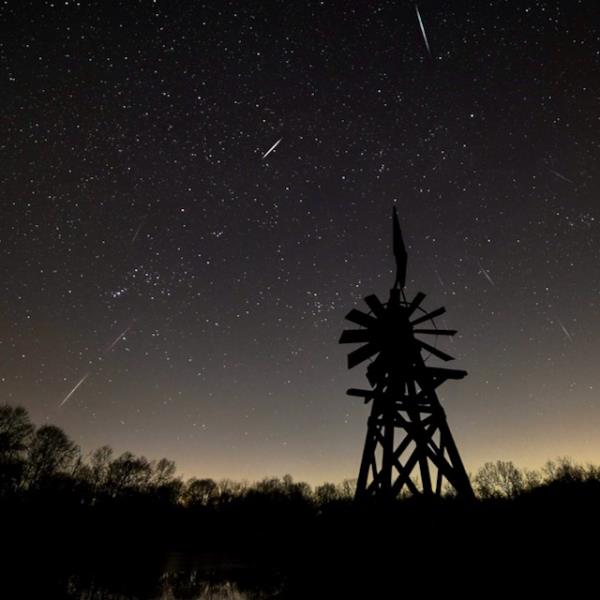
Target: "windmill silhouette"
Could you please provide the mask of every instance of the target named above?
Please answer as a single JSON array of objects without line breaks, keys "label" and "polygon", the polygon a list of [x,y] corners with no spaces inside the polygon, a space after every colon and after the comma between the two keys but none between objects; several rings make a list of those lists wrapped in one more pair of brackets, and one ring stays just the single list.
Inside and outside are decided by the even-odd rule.
[{"label": "windmill silhouette", "polygon": [[419,291],[411,301],[407,301],[404,293],[407,257],[395,207],[393,213],[393,250],[397,264],[396,278],[387,303],[383,303],[373,294],[364,299],[370,310],[367,314],[353,308],[345,318],[363,328],[343,331],[339,343],[365,343],[347,356],[349,369],[377,355],[367,368],[367,378],[373,389],[348,389],[348,395],[363,397],[366,403],[372,402],[372,406],[356,490],[356,499],[371,497],[393,499],[405,490],[415,495],[441,495],[445,482],[453,487],[459,496],[472,497],[473,491],[435,390],[448,379],[463,379],[467,371],[427,366],[422,355],[423,350],[445,361],[453,360],[451,356],[415,336],[453,336],[457,331],[437,328],[434,319],[445,312],[444,306],[428,313],[420,306],[426,295]]}]

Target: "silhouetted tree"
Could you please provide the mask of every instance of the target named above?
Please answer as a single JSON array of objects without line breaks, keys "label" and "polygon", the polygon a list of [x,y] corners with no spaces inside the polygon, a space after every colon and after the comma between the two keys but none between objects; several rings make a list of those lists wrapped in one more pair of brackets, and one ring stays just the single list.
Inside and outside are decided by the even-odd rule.
[{"label": "silhouetted tree", "polygon": [[522,472],[510,461],[501,461],[499,460],[494,463],[490,462],[486,462],[479,470],[474,479],[476,491],[481,498],[488,498],[501,497],[512,498],[524,490],[524,478]]},{"label": "silhouetted tree", "polygon": [[138,493],[146,490],[150,483],[152,475],[152,467],[149,461],[144,457],[136,457],[130,452],[125,452],[110,463],[108,469],[106,486],[109,493],[113,497],[130,493]]},{"label": "silhouetted tree", "polygon": [[336,487],[333,483],[325,483],[315,488],[315,497],[316,501],[320,504],[326,504],[338,499],[338,491]]},{"label": "silhouetted tree", "polygon": [[307,501],[313,499],[313,492],[311,487],[308,483],[302,482],[294,482],[290,488],[289,493],[294,499]]},{"label": "silhouetted tree", "polygon": [[20,487],[24,478],[26,451],[32,437],[34,428],[30,421],[27,411],[21,407],[12,407],[8,405],[0,405],[0,496],[14,492]]},{"label": "silhouetted tree", "polygon": [[256,482],[252,489],[257,492],[264,495],[283,495],[285,492],[285,487],[283,483],[279,478],[275,477],[271,477],[269,478],[264,478],[262,481]]},{"label": "silhouetted tree", "polygon": [[158,487],[169,484],[173,479],[176,469],[175,462],[166,458],[161,458],[153,467],[152,480],[152,484]]},{"label": "silhouetted tree", "polygon": [[207,479],[201,479],[191,478],[186,484],[182,493],[182,499],[184,503],[189,506],[206,506],[215,501],[219,495],[219,489],[215,481],[209,478]]},{"label": "silhouetted tree", "polygon": [[181,496],[184,485],[180,478],[175,478],[176,467],[175,462],[163,457],[157,462],[151,462],[152,473],[150,480],[151,492],[162,502],[168,504],[175,504]]},{"label": "silhouetted tree", "polygon": [[44,425],[35,431],[28,452],[28,476],[30,485],[36,486],[43,480],[64,472],[73,466],[79,454],[79,447],[68,438],[66,434],[59,427],[52,425]]},{"label": "silhouetted tree", "polygon": [[344,479],[337,487],[338,498],[346,500],[351,500],[354,496],[356,488],[357,479]]},{"label": "silhouetted tree", "polygon": [[113,450],[109,446],[105,445],[93,451],[90,460],[91,477],[93,485],[97,488],[103,488],[107,483],[111,463],[113,455]]},{"label": "silhouetted tree", "polygon": [[585,478],[585,469],[580,465],[575,464],[570,457],[560,457],[554,461],[547,461],[543,468],[543,472],[547,483],[554,481],[559,481],[564,483],[575,482],[582,482]]},{"label": "silhouetted tree", "polygon": [[600,466],[591,464],[587,466],[586,479],[600,482]]},{"label": "silhouetted tree", "polygon": [[542,477],[539,471],[527,469],[523,469],[524,489],[528,491],[540,486],[542,483]]},{"label": "silhouetted tree", "polygon": [[241,482],[237,482],[227,478],[225,478],[218,481],[219,497],[219,502],[225,504],[236,498],[243,497],[248,488],[247,482],[243,481]]},{"label": "silhouetted tree", "polygon": [[307,500],[312,498],[312,491],[311,486],[304,482],[295,482],[290,474],[287,474],[283,476],[281,483],[283,491],[290,499],[301,501],[302,500]]},{"label": "silhouetted tree", "polygon": [[0,458],[22,458],[23,454],[31,440],[34,430],[27,412],[23,407],[13,407],[5,404],[0,406]]}]

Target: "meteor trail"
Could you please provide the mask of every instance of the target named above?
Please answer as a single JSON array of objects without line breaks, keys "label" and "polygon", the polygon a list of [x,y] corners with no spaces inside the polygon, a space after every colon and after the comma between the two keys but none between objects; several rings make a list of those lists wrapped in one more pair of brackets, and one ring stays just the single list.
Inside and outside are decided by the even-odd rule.
[{"label": "meteor trail", "polygon": [[574,184],[574,181],[573,181],[567,177],[556,171],[548,167],[546,168],[553,174],[559,178],[563,180],[572,184]]},{"label": "meteor trail", "polygon": [[281,138],[277,140],[273,145],[262,157],[263,161],[272,151],[276,150],[275,149],[279,144],[282,140],[284,138]]},{"label": "meteor trail", "polygon": [[85,381],[90,375],[88,371],[79,381],[60,403],[59,406],[62,407],[69,399],[75,392]]},{"label": "meteor trail", "polygon": [[136,229],[132,238],[130,244],[133,244],[137,238],[145,222],[147,217],[144,217],[140,222]]},{"label": "meteor trail", "polygon": [[495,284],[491,277],[486,269],[485,270],[479,261],[480,272],[486,277],[486,279],[489,281],[491,285],[495,286]]},{"label": "meteor trail", "polygon": [[572,336],[558,317],[556,317],[556,319],[563,332],[564,332],[566,336],[569,340],[571,342],[573,341]]},{"label": "meteor trail", "polygon": [[[101,361],[101,356],[106,354],[111,351],[126,334],[130,331],[134,324],[134,322],[132,322],[98,355]],[[91,371],[88,371],[77,383],[59,404],[59,407],[62,407],[71,397],[84,382],[89,378],[92,373]]]},{"label": "meteor trail", "polygon": [[105,352],[108,352],[113,349],[116,345],[127,333],[130,329],[131,329],[132,325],[129,325],[124,331],[117,336],[111,344],[106,348]]},{"label": "meteor trail", "polygon": [[422,19],[420,13],[419,8],[417,4],[415,4],[415,8],[421,31],[429,56],[432,58],[432,56],[427,36]]}]

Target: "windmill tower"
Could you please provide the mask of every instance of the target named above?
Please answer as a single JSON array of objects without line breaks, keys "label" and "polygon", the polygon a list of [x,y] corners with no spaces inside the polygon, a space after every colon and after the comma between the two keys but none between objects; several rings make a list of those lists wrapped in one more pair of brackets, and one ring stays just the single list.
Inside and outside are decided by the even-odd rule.
[{"label": "windmill tower", "polygon": [[451,356],[416,336],[453,336],[457,331],[437,328],[434,319],[445,312],[444,307],[428,312],[420,307],[426,295],[419,291],[411,301],[407,301],[404,292],[407,256],[394,206],[393,219],[393,249],[397,266],[396,278],[387,303],[383,303],[374,295],[366,296],[365,301],[370,309],[368,313],[353,309],[345,318],[362,328],[343,331],[339,343],[365,343],[348,355],[348,369],[376,356],[367,368],[367,378],[372,389],[348,389],[347,394],[364,398],[365,403],[372,403],[356,492],[356,499],[371,497],[394,499],[405,489],[414,495],[441,495],[444,483],[453,487],[459,496],[473,497],[472,488],[447,422],[445,413],[436,394],[436,388],[449,379],[462,379],[467,371],[427,366],[422,351],[446,361],[453,360]]}]

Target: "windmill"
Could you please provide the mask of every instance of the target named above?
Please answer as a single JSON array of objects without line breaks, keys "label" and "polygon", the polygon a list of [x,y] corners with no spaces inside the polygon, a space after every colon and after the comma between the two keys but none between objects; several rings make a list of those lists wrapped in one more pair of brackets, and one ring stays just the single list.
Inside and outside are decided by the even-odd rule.
[{"label": "windmill", "polygon": [[[419,291],[409,302],[404,293],[407,257],[395,207],[393,214],[393,250],[397,264],[396,278],[387,303],[382,303],[375,294],[365,297],[369,312],[352,309],[345,318],[361,328],[343,331],[339,342],[365,344],[348,354],[348,369],[352,368],[373,357],[367,368],[367,378],[372,389],[348,389],[347,394],[364,398],[365,403],[372,403],[356,491],[356,499],[372,497],[391,499],[406,491],[415,495],[441,495],[445,483],[451,485],[459,496],[473,497],[472,488],[447,422],[445,413],[435,390],[448,379],[463,379],[467,371],[428,366],[425,361],[432,355],[446,362],[454,358],[428,342],[441,336],[453,336],[457,331],[438,328],[434,320],[445,312],[444,306],[429,312],[420,307],[426,295]],[[424,359],[422,352],[430,353]]]}]

